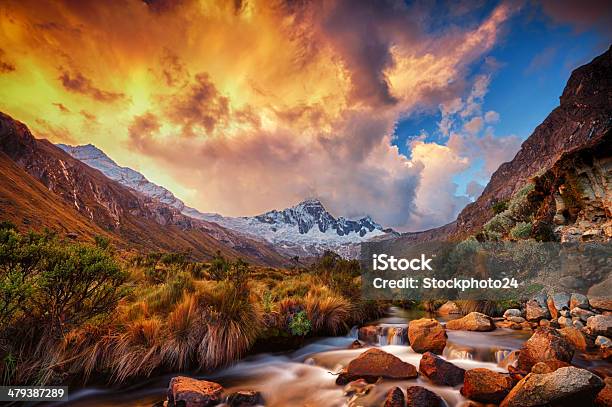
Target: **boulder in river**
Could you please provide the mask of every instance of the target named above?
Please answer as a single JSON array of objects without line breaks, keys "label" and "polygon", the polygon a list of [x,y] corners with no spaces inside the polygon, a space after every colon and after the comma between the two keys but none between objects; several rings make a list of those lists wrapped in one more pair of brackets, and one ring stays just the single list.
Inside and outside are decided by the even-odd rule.
[{"label": "boulder in river", "polygon": [[507,319],[511,317],[522,317],[522,313],[521,310],[514,308],[510,308],[512,309],[508,309],[504,312],[503,317]]},{"label": "boulder in river", "polygon": [[590,405],[604,385],[603,381],[596,375],[587,370],[571,366],[560,368],[553,372],[544,374],[530,373],[514,387],[501,403],[499,407],[523,407],[547,405]]},{"label": "boulder in river", "polygon": [[228,395],[226,403],[231,407],[244,407],[262,405],[265,403],[263,397],[260,392],[254,391],[238,391]]},{"label": "boulder in river", "polygon": [[452,330],[480,331],[491,331],[495,329],[495,325],[492,319],[488,316],[484,314],[477,312],[472,312],[461,318],[454,320],[448,321],[446,324],[446,328]]},{"label": "boulder in river", "polygon": [[612,406],[612,377],[607,377],[604,381],[605,386],[598,394],[595,400],[595,405],[599,407],[608,407]]},{"label": "boulder in river", "polygon": [[608,337],[612,337],[612,315],[595,315],[587,319],[587,328],[592,335],[602,335]]},{"label": "boulder in river", "polygon": [[560,315],[560,311],[564,309],[569,309],[569,305],[570,297],[567,293],[557,293],[549,296],[547,300],[547,306],[552,318],[558,318]]},{"label": "boulder in river", "polygon": [[542,319],[550,319],[550,313],[545,305],[540,303],[537,299],[533,299],[526,302],[526,319],[530,321],[538,321]]},{"label": "boulder in river", "polygon": [[470,399],[485,403],[500,403],[510,391],[514,385],[514,381],[506,374],[499,373],[485,368],[477,368],[469,370],[465,373],[464,384],[461,390],[461,394]]},{"label": "boulder in river", "polygon": [[443,326],[436,319],[421,318],[421,319],[410,321],[408,331],[408,337],[411,347],[415,352],[422,353],[429,351],[438,354],[442,353],[446,345],[447,335]]},{"label": "boulder in river", "polygon": [[437,311],[440,315],[459,314],[461,314],[461,311],[459,307],[456,303],[451,301],[448,301],[440,307]]},{"label": "boulder in river", "polygon": [[444,401],[435,393],[421,386],[412,386],[407,388],[406,395],[406,401],[408,406],[415,407],[441,407],[445,406]]},{"label": "boulder in river", "polygon": [[612,311],[612,298],[608,297],[595,297],[589,296],[589,302],[591,307],[602,311]]},{"label": "boulder in river", "polygon": [[171,379],[167,393],[168,401],[168,406],[197,407],[204,407],[213,406],[219,404],[222,400],[223,387],[218,383],[181,376],[176,376]]},{"label": "boulder in river", "polygon": [[572,345],[575,350],[586,351],[589,346],[587,339],[583,333],[578,329],[572,326],[573,327],[566,327],[559,329],[559,333]]},{"label": "boulder in river", "polygon": [[607,349],[612,347],[612,340],[604,336],[599,335],[601,336],[597,336],[594,342],[595,346]]},{"label": "boulder in river", "polygon": [[369,379],[377,378],[381,377],[391,379],[407,379],[416,378],[418,374],[415,366],[409,363],[403,361],[397,357],[391,354],[376,348],[371,348],[360,355],[349,363],[346,370],[347,377],[351,380],[360,378]]},{"label": "boulder in river", "polygon": [[406,405],[405,399],[404,395],[402,391],[399,387],[394,387],[389,390],[387,394],[384,402],[383,407],[405,407]]},{"label": "boulder in river", "polygon": [[455,386],[463,383],[464,379],[465,370],[457,366],[430,352],[425,352],[420,360],[419,369],[420,373],[425,376],[433,382],[438,385]]},{"label": "boulder in river", "polygon": [[564,337],[555,329],[546,327],[539,327],[530,338],[523,345],[520,351],[517,365],[519,369],[527,372],[531,370],[532,366],[538,362],[550,360],[560,360],[569,363],[573,356],[574,352],[572,347]]},{"label": "boulder in river", "polygon": [[573,317],[579,318],[579,319],[585,322],[589,319],[588,318],[595,315],[595,313],[589,310],[584,309],[579,307],[576,307],[571,309],[570,314]]},{"label": "boulder in river", "polygon": [[572,293],[570,297],[569,308],[571,310],[577,307],[580,308],[584,309],[588,309],[589,307],[589,302],[587,296],[580,294],[576,293]]}]

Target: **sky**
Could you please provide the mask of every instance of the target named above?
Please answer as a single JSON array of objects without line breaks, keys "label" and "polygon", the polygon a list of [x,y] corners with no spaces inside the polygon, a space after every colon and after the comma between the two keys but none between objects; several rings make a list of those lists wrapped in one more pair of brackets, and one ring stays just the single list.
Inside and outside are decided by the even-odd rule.
[{"label": "sky", "polygon": [[246,216],[287,207],[307,198],[318,198],[334,215],[352,217],[371,215],[377,222],[400,231],[422,230],[451,222],[465,205],[478,196],[497,167],[514,156],[522,143],[555,106],[571,71],[609,48],[612,37],[612,13],[605,1],[456,1],[242,0],[227,1],[151,0],[83,1],[7,0],[0,2],[0,110],[27,124],[37,137],[71,145],[93,143],[121,165],[135,169],[198,210],[232,216]]}]

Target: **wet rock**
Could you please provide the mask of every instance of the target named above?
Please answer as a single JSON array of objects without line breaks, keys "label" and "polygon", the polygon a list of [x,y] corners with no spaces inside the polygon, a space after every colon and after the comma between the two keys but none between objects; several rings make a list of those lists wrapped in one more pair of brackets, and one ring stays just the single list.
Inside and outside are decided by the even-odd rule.
[{"label": "wet rock", "polygon": [[455,386],[463,383],[464,379],[465,370],[457,366],[430,352],[426,352],[422,357],[419,366],[420,373],[425,376],[434,383],[440,385]]},{"label": "wet rock", "polygon": [[504,312],[503,317],[507,319],[510,317],[522,317],[522,313],[521,310],[517,309],[508,309]]},{"label": "wet rock", "polygon": [[441,407],[445,406],[443,400],[435,393],[421,386],[412,386],[407,388],[406,395],[406,401],[408,406],[415,407]]},{"label": "wet rock", "polygon": [[433,319],[422,318],[417,320],[410,321],[409,325],[408,334],[409,341],[412,348],[415,352],[422,353],[429,351],[438,354],[442,353],[446,345],[447,335],[444,328],[437,320]]},{"label": "wet rock", "polygon": [[404,407],[406,404],[404,395],[402,391],[399,387],[394,387],[389,390],[387,394],[384,402],[383,407]]},{"label": "wet rock", "polygon": [[588,347],[587,339],[581,331],[573,327],[566,327],[559,330],[559,333],[572,345],[574,349],[582,351],[586,351]]},{"label": "wet rock", "polygon": [[612,406],[612,377],[607,377],[604,381],[605,386],[598,394],[595,400],[595,405],[598,407],[608,407]]},{"label": "wet rock", "polygon": [[557,324],[558,323],[560,327],[568,327],[572,326],[573,322],[570,318],[564,316],[560,316],[557,320]]},{"label": "wet rock", "polygon": [[550,321],[546,319],[541,319],[539,322],[539,326],[541,326],[545,327],[550,326]]},{"label": "wet rock", "polygon": [[516,366],[509,365],[507,368],[509,375],[513,381],[515,383],[523,379],[528,373],[515,367]]},{"label": "wet rock", "polygon": [[576,317],[585,322],[586,322],[588,318],[595,315],[595,313],[591,311],[578,307],[574,307],[570,312],[571,317]]},{"label": "wet rock", "polygon": [[530,373],[515,386],[501,403],[499,407],[522,407],[548,405],[588,405],[592,403],[598,393],[604,386],[603,381],[596,375],[586,370],[571,366],[558,369],[551,373],[542,374]]},{"label": "wet rock", "polygon": [[238,391],[230,394],[227,398],[227,404],[232,407],[244,407],[251,406],[264,405],[265,403],[263,397],[260,392],[254,391]]},{"label": "wet rock", "polygon": [[509,376],[483,368],[469,369],[465,374],[464,384],[461,390],[461,394],[470,399],[485,403],[499,403],[510,391],[515,383]]},{"label": "wet rock", "polygon": [[540,374],[553,372],[562,367],[566,367],[571,365],[569,363],[557,360],[549,360],[544,362],[539,362],[534,365],[531,370],[532,373],[536,373]]},{"label": "wet rock", "polygon": [[609,338],[599,335],[601,336],[597,336],[594,343],[595,345],[601,348],[607,348],[605,349],[612,347],[612,342]]},{"label": "wet rock", "polygon": [[480,331],[490,331],[495,329],[495,325],[492,319],[488,316],[484,314],[476,312],[472,312],[459,319],[448,321],[446,324],[446,328],[452,330]]},{"label": "wet rock", "polygon": [[612,311],[612,298],[608,297],[595,297],[589,296],[589,302],[591,307],[602,311]]},{"label": "wet rock", "polygon": [[578,320],[573,320],[572,325],[575,328],[581,330],[584,328],[584,324],[581,320],[577,319]]},{"label": "wet rock", "polygon": [[567,362],[571,361],[574,352],[572,347],[562,335],[556,330],[552,328],[540,327],[534,333],[529,340],[524,343],[520,351],[518,362],[518,368],[525,371],[530,371],[533,365],[539,362],[553,359]]},{"label": "wet rock", "polygon": [[518,330],[522,329],[522,328],[521,324],[507,320],[502,320],[504,321],[496,321],[495,324],[497,328],[504,328]]},{"label": "wet rock", "polygon": [[542,319],[550,319],[550,313],[545,305],[540,303],[537,299],[533,299],[526,302],[526,319],[530,321],[538,321]]},{"label": "wet rock", "polygon": [[376,385],[369,383],[363,379],[358,379],[348,383],[344,388],[344,395],[351,396],[356,394],[360,396],[368,394]]},{"label": "wet rock", "polygon": [[355,340],[349,345],[348,349],[358,349],[363,347],[363,346],[359,340]]},{"label": "wet rock", "polygon": [[[349,376],[348,375],[346,368],[340,371],[337,375],[336,382],[335,380],[336,385],[345,385],[349,383],[351,381]],[[372,382],[376,381],[376,377]]]},{"label": "wet rock", "polygon": [[608,337],[612,337],[612,316],[608,315],[595,315],[587,319],[587,328],[592,335],[600,335]]},{"label": "wet rock", "polygon": [[499,367],[503,368],[508,369],[509,366],[513,366],[516,367],[518,362],[518,357],[520,352],[518,350],[514,350],[508,354],[498,363]]},{"label": "wet rock", "polygon": [[204,407],[213,406],[220,403],[222,399],[223,387],[217,383],[203,380],[199,380],[181,376],[171,378],[167,394],[169,406],[200,407]]},{"label": "wet rock", "polygon": [[461,311],[457,304],[451,301],[448,301],[440,307],[437,311],[440,315],[459,314],[461,314]]},{"label": "wet rock", "polygon": [[378,343],[378,336],[380,331],[378,326],[372,325],[368,326],[360,327],[358,331],[358,339],[367,343]]},{"label": "wet rock", "polygon": [[507,318],[509,322],[510,321],[519,324],[521,324],[526,321],[523,317],[517,316],[512,316]]},{"label": "wet rock", "polygon": [[418,374],[415,366],[403,361],[397,357],[380,349],[372,348],[363,353],[349,363],[346,370],[346,375],[351,379],[356,379],[360,378],[369,379],[382,377],[392,379],[407,379],[416,378]]},{"label": "wet rock", "polygon": [[589,303],[588,298],[584,295],[576,293],[572,293],[570,299],[569,305],[569,309],[571,310],[578,307],[578,308],[587,309],[589,308]]},{"label": "wet rock", "polygon": [[557,293],[556,294],[550,295],[547,300],[547,306],[552,318],[559,318],[561,309],[568,309],[569,305],[570,297],[567,293]]}]

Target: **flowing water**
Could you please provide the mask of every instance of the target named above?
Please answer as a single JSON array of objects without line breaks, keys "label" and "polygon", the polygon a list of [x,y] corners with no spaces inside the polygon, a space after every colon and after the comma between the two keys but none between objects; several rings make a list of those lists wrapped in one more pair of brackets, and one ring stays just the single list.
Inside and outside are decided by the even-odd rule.
[{"label": "flowing water", "polygon": [[[332,375],[368,348],[347,349],[357,336],[357,330],[353,329],[348,336],[319,339],[291,353],[275,354],[260,354],[245,359],[228,368],[205,375],[193,376],[221,383],[228,392],[240,390],[257,390],[263,394],[267,406],[380,406],[388,389],[394,386],[405,388],[415,385],[423,386],[433,391],[445,400],[448,406],[458,406],[467,400],[458,393],[460,386],[454,387],[432,385],[427,379],[420,376],[416,379],[399,381],[385,380],[378,384],[364,397],[352,399],[344,395],[343,387],[335,384],[336,375]],[[448,342],[443,356],[464,369],[483,367],[497,371],[505,371],[498,364],[509,352],[519,348],[525,340],[529,338],[530,333],[505,329],[497,329],[491,332],[448,331]],[[175,373],[140,382],[138,386],[116,390],[89,388],[72,392],[69,401],[60,405],[73,407],[132,406],[150,406],[163,399],[170,379]],[[391,307],[389,316],[373,323],[382,327],[377,343],[367,346],[377,346],[418,367],[421,356],[406,345],[406,327],[409,320],[422,317],[423,313],[410,312]]]}]

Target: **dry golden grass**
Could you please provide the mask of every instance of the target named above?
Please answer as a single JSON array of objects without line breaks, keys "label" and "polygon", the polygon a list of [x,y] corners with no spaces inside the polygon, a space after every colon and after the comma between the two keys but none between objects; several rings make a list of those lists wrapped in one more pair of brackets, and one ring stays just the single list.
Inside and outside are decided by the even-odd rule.
[{"label": "dry golden grass", "polygon": [[204,336],[206,327],[202,322],[201,318],[202,314],[197,305],[197,301],[194,295],[186,294],[183,299],[168,316],[165,328],[168,336],[161,346],[162,361],[168,367],[172,369],[183,369],[189,366],[194,357],[196,351],[200,342]]},{"label": "dry golden grass", "polygon": [[309,293],[305,299],[305,309],[313,329],[315,333],[324,334],[331,334],[335,335],[348,330],[347,322],[351,320],[351,315],[353,310],[351,304],[341,296],[330,293]]}]

